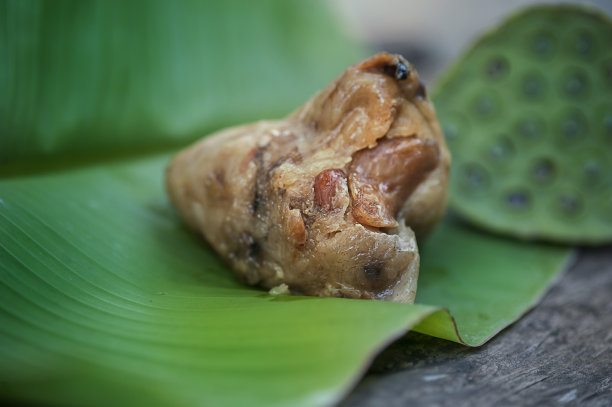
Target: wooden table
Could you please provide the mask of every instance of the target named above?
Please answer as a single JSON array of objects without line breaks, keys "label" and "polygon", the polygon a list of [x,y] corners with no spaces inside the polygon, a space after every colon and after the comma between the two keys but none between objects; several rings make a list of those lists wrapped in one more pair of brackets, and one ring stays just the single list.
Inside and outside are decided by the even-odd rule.
[{"label": "wooden table", "polygon": [[553,286],[543,300],[535,309],[480,348],[470,348],[447,341],[412,333],[392,345],[377,357],[366,376],[340,405],[344,407],[387,406],[497,406],[612,406],[612,245],[595,249],[583,249],[579,251],[576,262]]}]

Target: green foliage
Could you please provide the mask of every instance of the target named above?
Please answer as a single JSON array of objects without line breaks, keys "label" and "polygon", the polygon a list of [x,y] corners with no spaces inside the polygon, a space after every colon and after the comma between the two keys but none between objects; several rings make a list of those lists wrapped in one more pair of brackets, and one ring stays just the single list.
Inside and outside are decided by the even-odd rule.
[{"label": "green foliage", "polygon": [[234,123],[281,116],[296,108],[349,64],[356,62],[364,56],[364,51],[346,42],[320,5],[299,1],[186,1],[180,3],[157,0],[144,3],[137,1],[9,1],[0,2],[0,26],[4,27],[0,41],[4,63],[0,64],[0,116],[1,120],[0,163],[30,158],[36,161],[43,157],[71,159],[77,154],[103,156],[132,154],[182,145],[215,129]]}]

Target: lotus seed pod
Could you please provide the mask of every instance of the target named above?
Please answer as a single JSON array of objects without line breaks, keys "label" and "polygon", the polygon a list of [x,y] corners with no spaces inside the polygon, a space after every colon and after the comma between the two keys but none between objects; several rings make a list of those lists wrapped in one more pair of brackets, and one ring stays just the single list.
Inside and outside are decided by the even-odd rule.
[{"label": "lotus seed pod", "polygon": [[490,230],[527,239],[540,239],[564,243],[597,244],[612,241],[612,21],[597,11],[570,5],[533,7],[511,18],[495,30],[482,37],[442,78],[433,95],[439,118],[453,156],[450,205],[454,211],[475,224]]}]

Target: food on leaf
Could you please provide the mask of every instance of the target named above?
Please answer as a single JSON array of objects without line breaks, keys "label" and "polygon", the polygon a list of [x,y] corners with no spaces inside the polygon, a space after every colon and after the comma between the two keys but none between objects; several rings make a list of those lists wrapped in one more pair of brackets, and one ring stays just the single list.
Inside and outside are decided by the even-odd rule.
[{"label": "food on leaf", "polygon": [[201,233],[244,282],[270,289],[285,283],[291,291],[308,295],[382,299],[401,302],[413,302],[420,263],[415,235],[424,236],[444,214],[450,159],[433,107],[413,66],[399,55],[380,53],[349,68],[296,111],[283,120],[258,122],[228,129],[207,137],[178,154],[167,170],[167,187],[172,201],[186,222]]}]

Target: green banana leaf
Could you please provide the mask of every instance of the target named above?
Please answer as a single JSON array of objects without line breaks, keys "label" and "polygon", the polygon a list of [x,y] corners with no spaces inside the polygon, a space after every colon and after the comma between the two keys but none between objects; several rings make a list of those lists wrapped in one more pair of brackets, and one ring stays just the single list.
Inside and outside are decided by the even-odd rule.
[{"label": "green banana leaf", "polygon": [[194,1],[176,2],[166,1],[41,1],[1,0],[0,5],[1,38],[0,95],[0,163],[28,159],[28,167],[45,157],[53,161],[74,160],[75,154],[104,159],[114,156],[122,157],[180,146],[213,130],[230,124],[280,116],[297,107],[348,65],[366,56],[364,50],[347,42],[331,18],[318,3],[298,1]]},{"label": "green banana leaf", "polygon": [[[8,398],[68,405],[127,405],[125,395],[137,395],[153,405],[325,405],[337,400],[354,382],[380,347],[414,327],[419,331],[476,346],[513,320],[534,302],[567,259],[566,249],[531,245],[490,237],[447,220],[424,245],[418,302],[432,305],[415,305],[359,300],[267,295],[265,291],[241,285],[209,247],[182,226],[169,207],[161,182],[168,156],[164,155],[41,175],[6,179],[0,183],[0,334],[0,380]],[[456,319],[461,339],[449,315],[441,307],[448,307]]]},{"label": "green banana leaf", "polygon": [[[362,53],[341,38],[326,13],[311,3],[154,3],[3,2],[1,15],[5,28],[1,45],[9,64],[2,64],[2,118],[0,198],[0,398],[5,401],[69,406],[144,405],[158,406],[227,405],[330,405],[349,390],[381,347],[412,329],[470,345],[479,345],[531,307],[567,262],[570,254],[566,248],[522,243],[473,231],[449,217],[422,246],[422,268],[416,305],[357,300],[269,295],[264,291],[242,285],[203,240],[186,229],[171,210],[163,188],[164,170],[174,147],[216,127],[269,114],[285,114]],[[245,79],[251,69],[259,70],[255,78]],[[245,35],[234,34],[227,24]]]}]

